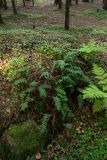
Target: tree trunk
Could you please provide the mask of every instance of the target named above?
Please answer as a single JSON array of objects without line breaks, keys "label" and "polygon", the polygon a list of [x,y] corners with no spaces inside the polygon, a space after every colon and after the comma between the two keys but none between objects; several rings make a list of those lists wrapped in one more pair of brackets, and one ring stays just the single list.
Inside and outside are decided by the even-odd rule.
[{"label": "tree trunk", "polygon": [[1,13],[0,14],[0,24],[3,24],[3,21]]},{"label": "tree trunk", "polygon": [[7,1],[5,0],[3,0],[4,5],[4,9],[7,10],[8,9],[7,5]]},{"label": "tree trunk", "polygon": [[12,0],[12,2],[13,14],[17,14],[16,6],[15,1],[16,0]]},{"label": "tree trunk", "polygon": [[69,12],[70,4],[70,0],[66,0],[65,11],[65,29],[68,30],[69,30]]},{"label": "tree trunk", "polygon": [[89,0],[81,0],[84,2],[89,2]]},{"label": "tree trunk", "polygon": [[32,0],[32,4],[33,8],[35,4],[34,1],[35,0]]},{"label": "tree trunk", "polygon": [[25,7],[26,6],[25,1],[26,0],[23,0],[23,6]]},{"label": "tree trunk", "polygon": [[76,0],[76,4],[78,4],[78,0]]},{"label": "tree trunk", "polygon": [[4,7],[3,6],[3,2],[4,1],[0,0],[0,8]]},{"label": "tree trunk", "polygon": [[103,0],[103,9],[106,10],[107,10],[107,0]]},{"label": "tree trunk", "polygon": [[59,9],[62,9],[62,0],[59,0],[58,7],[59,5]]}]

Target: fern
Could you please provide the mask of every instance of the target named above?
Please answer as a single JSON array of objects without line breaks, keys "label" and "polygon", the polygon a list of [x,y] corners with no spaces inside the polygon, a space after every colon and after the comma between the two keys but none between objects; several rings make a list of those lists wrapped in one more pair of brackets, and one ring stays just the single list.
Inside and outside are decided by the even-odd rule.
[{"label": "fern", "polygon": [[96,80],[96,85],[90,84],[92,85],[90,85],[86,88],[83,90],[83,98],[85,99],[89,99],[93,101],[93,112],[99,112],[103,110],[106,110],[107,113],[107,74],[102,67],[99,66],[95,64],[94,63],[92,71],[94,75],[94,77]]},{"label": "fern", "polygon": [[38,87],[40,97],[46,97],[47,95],[46,89],[48,89],[52,87],[50,85],[42,84]]},{"label": "fern", "polygon": [[40,136],[44,134],[46,132],[48,123],[50,119],[50,115],[48,114],[44,114],[42,120],[41,121],[41,125],[39,126]]},{"label": "fern", "polygon": [[68,117],[71,117],[72,114],[70,113],[72,113],[68,105],[68,99],[66,93],[63,88],[57,87],[56,90],[56,96],[54,97],[53,98],[55,105],[56,108],[59,113],[62,113],[60,114],[64,116],[63,117],[64,119]]}]

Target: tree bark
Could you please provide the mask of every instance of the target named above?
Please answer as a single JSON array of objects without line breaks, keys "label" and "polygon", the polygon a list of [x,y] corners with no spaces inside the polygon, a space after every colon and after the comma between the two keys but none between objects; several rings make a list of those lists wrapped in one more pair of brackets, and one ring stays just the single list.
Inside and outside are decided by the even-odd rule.
[{"label": "tree bark", "polygon": [[35,0],[32,0],[32,4],[33,8],[35,4],[34,1]]},{"label": "tree bark", "polygon": [[4,7],[3,6],[3,2],[4,1],[0,0],[0,8]]},{"label": "tree bark", "polygon": [[76,4],[78,4],[78,0],[76,0]]},{"label": "tree bark", "polygon": [[12,0],[12,2],[13,14],[17,14],[16,5],[15,0]]},{"label": "tree bark", "polygon": [[5,0],[3,0],[4,5],[4,9],[7,10],[8,9],[7,5],[7,1]]},{"label": "tree bark", "polygon": [[62,9],[62,0],[59,0],[58,7],[59,5],[59,9]]},{"label": "tree bark", "polygon": [[23,0],[23,6],[25,7],[26,6],[25,1],[26,0]]},{"label": "tree bark", "polygon": [[1,13],[0,14],[0,24],[3,24],[3,21]]},{"label": "tree bark", "polygon": [[70,4],[70,0],[66,0],[65,11],[65,29],[68,30],[69,30],[69,12]]},{"label": "tree bark", "polygon": [[81,0],[84,2],[89,2],[89,0]]},{"label": "tree bark", "polygon": [[107,0],[103,0],[103,9],[106,10],[107,10]]}]

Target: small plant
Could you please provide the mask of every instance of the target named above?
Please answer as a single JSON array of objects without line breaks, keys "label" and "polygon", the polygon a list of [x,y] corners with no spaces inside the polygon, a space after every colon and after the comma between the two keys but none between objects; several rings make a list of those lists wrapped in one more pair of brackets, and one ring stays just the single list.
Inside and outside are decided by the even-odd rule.
[{"label": "small plant", "polygon": [[83,44],[80,48],[79,50],[83,55],[85,58],[86,59],[90,58],[94,58],[95,60],[96,55],[101,54],[101,53],[106,51],[107,47],[107,43],[105,46],[105,43],[96,44],[98,43],[94,40],[90,40],[87,44]]},{"label": "small plant", "polygon": [[49,56],[53,58],[55,57],[56,58],[61,56],[62,52],[60,48],[52,46],[53,45],[44,44],[42,45],[38,48],[38,50],[39,52],[47,56]]},{"label": "small plant", "polygon": [[93,72],[96,84],[91,84],[86,88],[83,90],[83,97],[84,99],[88,99],[92,101],[94,103],[93,106],[93,111],[95,112],[99,112],[103,110],[105,110],[106,111],[106,115],[107,113],[107,74],[104,69],[99,66],[95,64],[94,63],[93,68],[92,72]]},{"label": "small plant", "polygon": [[13,102],[20,106],[21,110],[25,111],[28,107],[29,108],[33,107],[37,113],[38,113],[41,118],[41,123],[40,127],[41,133],[42,134],[45,132],[50,121],[55,117],[55,121],[59,121],[60,118],[61,125],[62,125],[64,121],[69,121],[73,114],[73,110],[77,108],[77,107],[81,107],[80,102],[81,93],[80,91],[88,82],[89,84],[89,79],[86,75],[84,71],[81,66],[81,62],[78,56],[79,56],[80,53],[75,50],[71,50],[70,52],[65,55],[62,59],[54,60],[53,60],[51,65],[49,65],[47,69],[43,64],[38,62],[32,57],[28,57],[24,55],[19,55],[19,57],[14,58],[10,60],[5,64],[3,68],[2,73],[12,84],[12,96]]}]

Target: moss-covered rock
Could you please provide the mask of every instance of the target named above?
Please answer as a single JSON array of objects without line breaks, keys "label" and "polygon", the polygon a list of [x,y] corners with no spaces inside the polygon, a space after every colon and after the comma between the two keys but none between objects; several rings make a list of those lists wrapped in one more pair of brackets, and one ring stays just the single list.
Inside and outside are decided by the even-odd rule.
[{"label": "moss-covered rock", "polygon": [[12,126],[6,131],[4,135],[4,139],[6,140],[7,144],[9,144],[11,153],[11,160],[23,160],[25,159],[27,155],[35,153],[37,151],[38,151],[42,150],[45,144],[46,144],[47,137],[46,133],[44,136],[40,137],[38,128],[37,127],[35,124],[35,122],[24,122],[24,123]]}]

